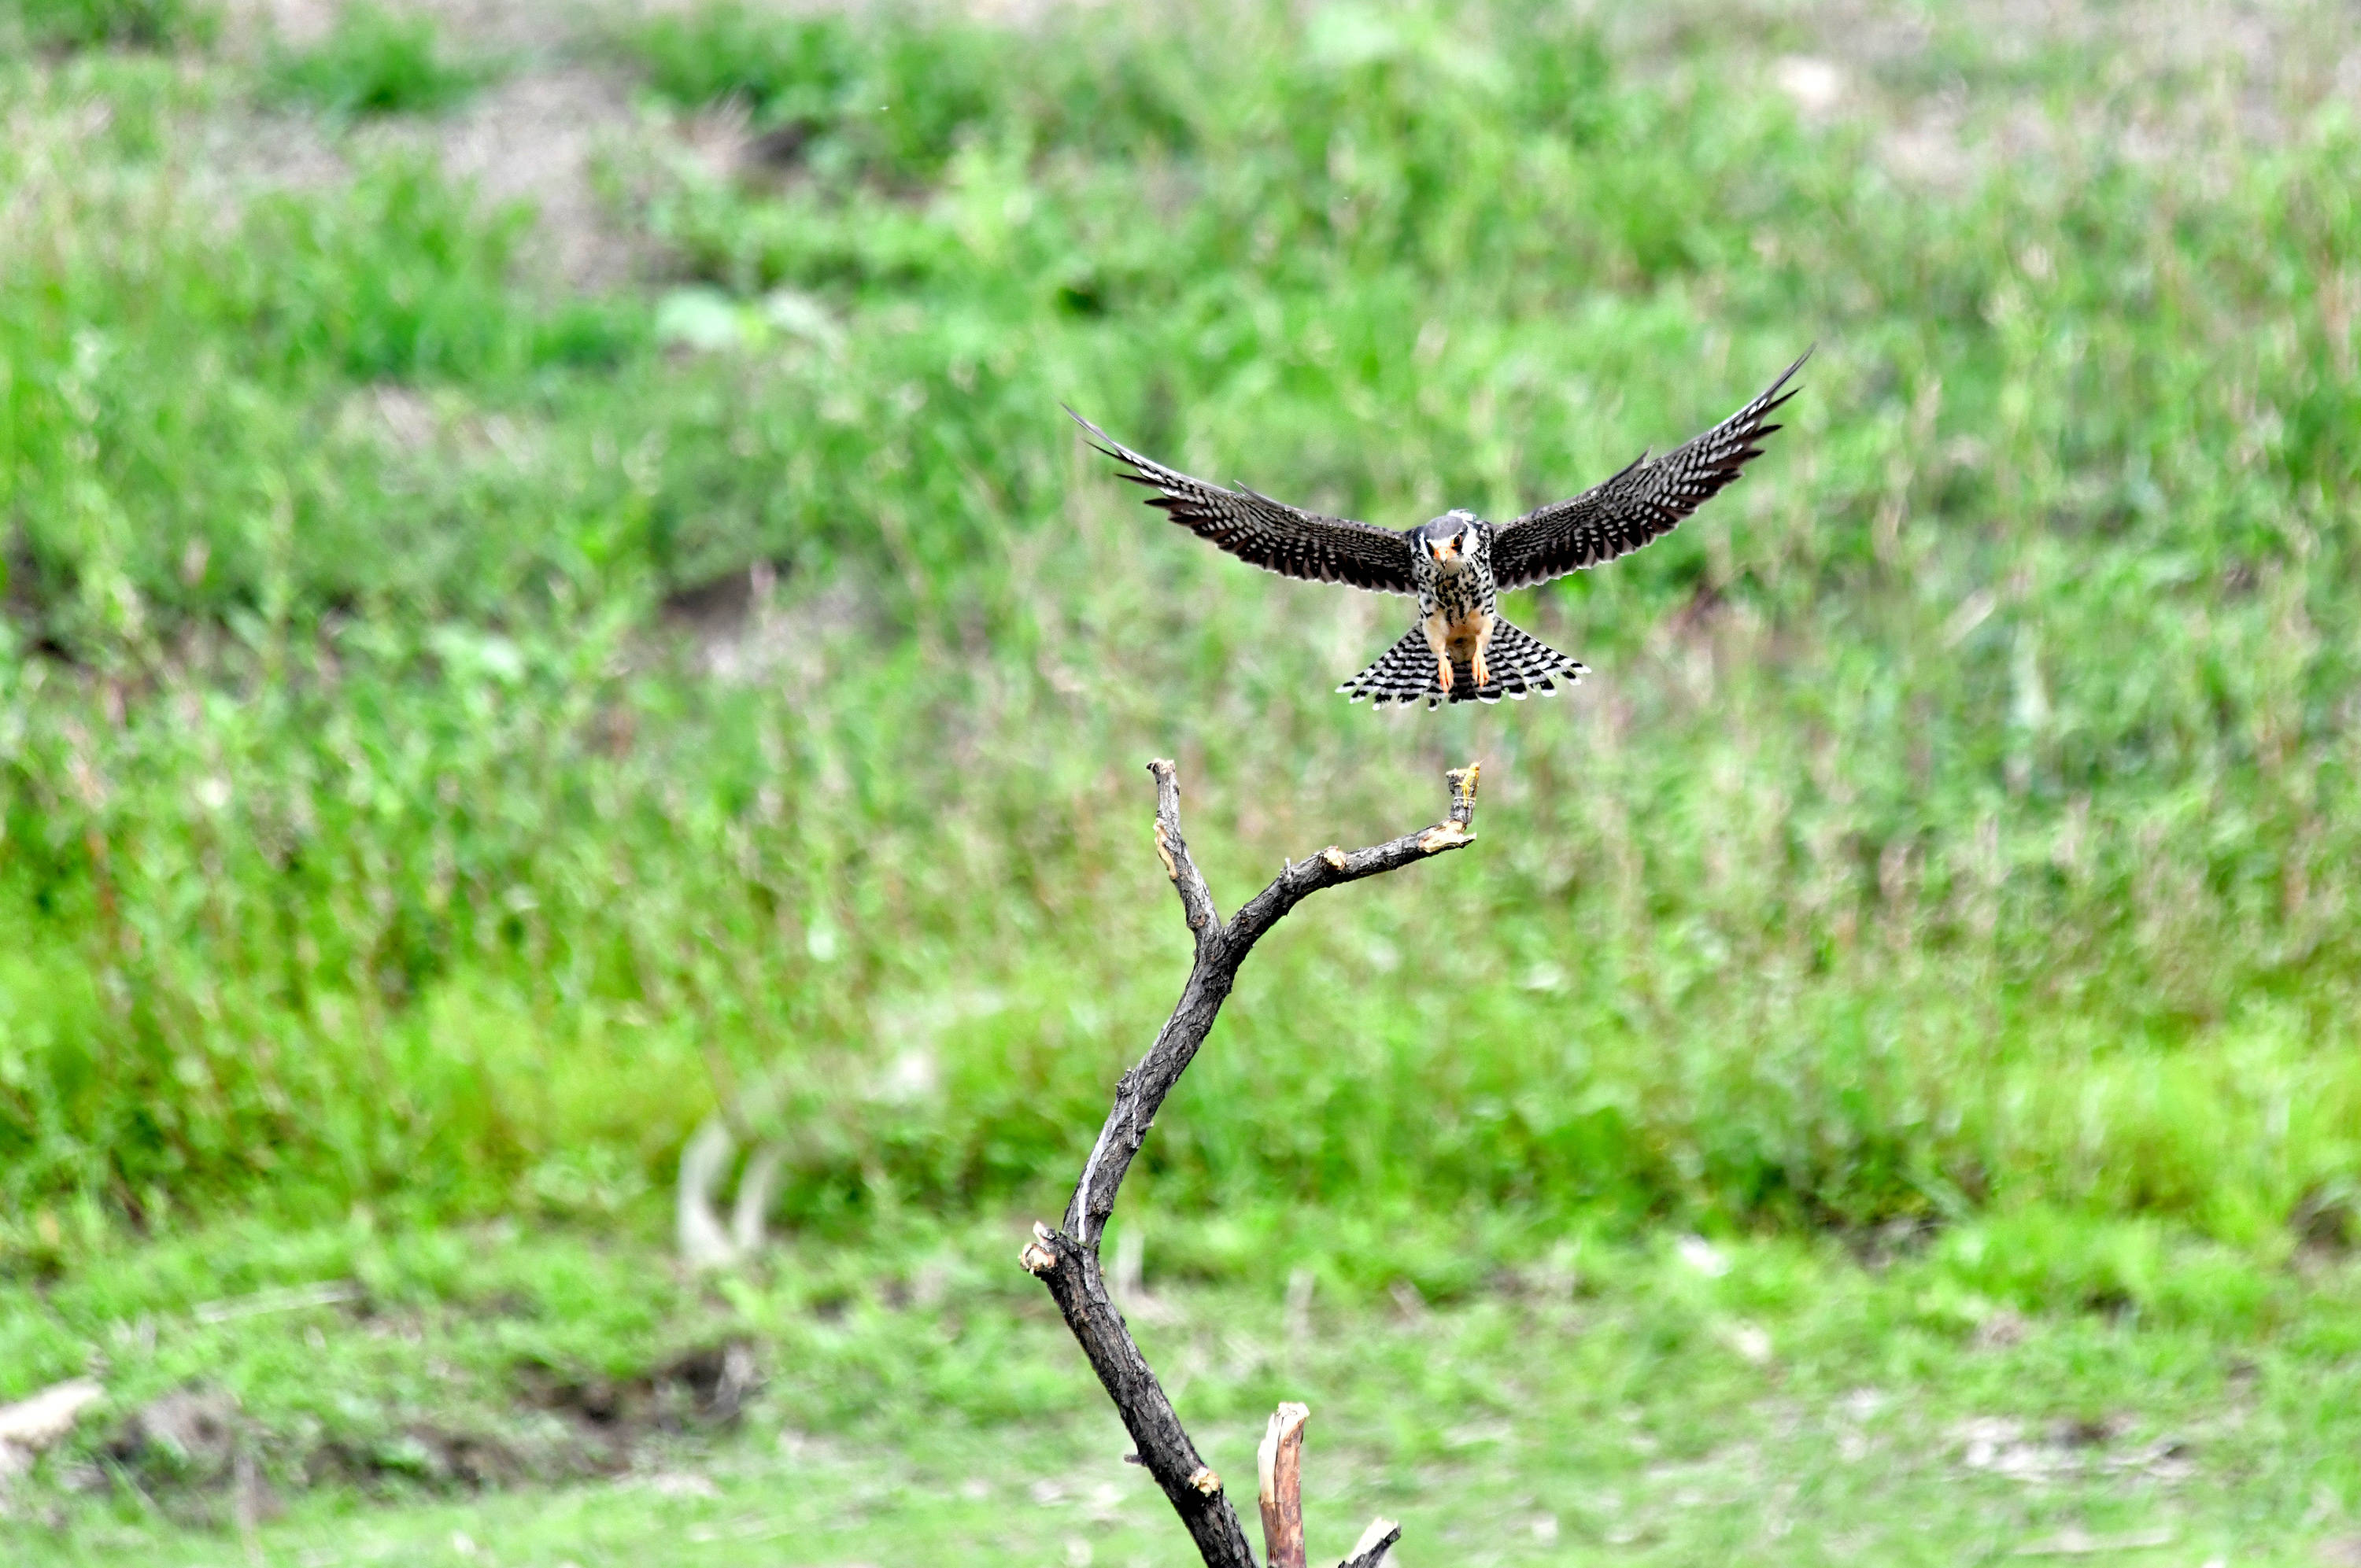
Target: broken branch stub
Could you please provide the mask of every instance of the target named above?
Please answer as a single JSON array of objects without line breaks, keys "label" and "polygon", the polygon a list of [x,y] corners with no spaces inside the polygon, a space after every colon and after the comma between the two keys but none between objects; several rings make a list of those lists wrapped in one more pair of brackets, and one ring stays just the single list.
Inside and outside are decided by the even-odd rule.
[{"label": "broken branch stub", "polygon": [[1401,1530],[1399,1522],[1381,1517],[1372,1520],[1356,1544],[1350,1555],[1340,1563],[1339,1568],[1378,1568],[1392,1547],[1400,1538]]},{"label": "broken branch stub", "polygon": [[1304,1427],[1311,1412],[1300,1402],[1283,1402],[1272,1415],[1257,1455],[1258,1501],[1265,1540],[1267,1568],[1307,1568],[1301,1491],[1301,1465]]},{"label": "broken branch stub", "polygon": [[[1309,1409],[1298,1402],[1282,1402],[1271,1417],[1258,1452],[1258,1499],[1265,1537],[1267,1568],[1307,1568],[1308,1558],[1301,1507],[1301,1455]],[[1372,1520],[1339,1568],[1377,1568],[1401,1533],[1398,1522],[1381,1517]]]},{"label": "broken branch stub", "polygon": [[[1148,763],[1157,789],[1154,844],[1194,939],[1194,959],[1180,1000],[1146,1055],[1120,1079],[1110,1112],[1087,1158],[1059,1230],[1039,1224],[1020,1255],[1023,1266],[1043,1280],[1135,1442],[1137,1461],[1154,1475],[1211,1568],[1256,1568],[1246,1536],[1214,1473],[1199,1455],[1110,1297],[1097,1254],[1118,1190],[1162,1104],[1202,1047],[1246,958],[1261,937],[1311,894],[1393,871],[1471,843],[1478,764],[1449,772],[1450,804],[1444,822],[1349,854],[1334,846],[1301,861],[1290,861],[1276,878],[1224,924],[1181,833],[1177,771],[1170,760]],[[1264,1519],[1274,1568],[1302,1568],[1299,1414],[1284,1441],[1275,1416],[1272,1461],[1290,1480],[1278,1518],[1292,1558],[1281,1559],[1267,1504]],[[1380,1519],[1356,1547],[1351,1568],[1373,1568],[1399,1536],[1399,1529]],[[1281,1473],[1275,1468],[1265,1476],[1267,1497]]]}]

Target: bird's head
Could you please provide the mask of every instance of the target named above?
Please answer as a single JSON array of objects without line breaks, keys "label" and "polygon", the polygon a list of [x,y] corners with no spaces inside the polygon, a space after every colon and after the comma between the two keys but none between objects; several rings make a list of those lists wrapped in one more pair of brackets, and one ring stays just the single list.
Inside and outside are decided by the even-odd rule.
[{"label": "bird's head", "polygon": [[1465,563],[1473,552],[1477,521],[1474,513],[1465,510],[1454,510],[1422,525],[1417,531],[1416,543],[1435,565],[1449,567]]}]

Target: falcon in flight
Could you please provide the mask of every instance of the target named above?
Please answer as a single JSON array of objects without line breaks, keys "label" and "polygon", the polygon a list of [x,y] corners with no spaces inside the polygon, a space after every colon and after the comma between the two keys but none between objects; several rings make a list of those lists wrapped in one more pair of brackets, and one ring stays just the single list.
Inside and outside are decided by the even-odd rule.
[{"label": "falcon in flight", "polygon": [[1587,667],[1506,621],[1497,611],[1499,593],[1547,581],[1637,550],[1668,532],[1739,475],[1778,425],[1764,422],[1795,394],[1782,389],[1809,355],[1808,349],[1760,395],[1727,420],[1653,462],[1645,455],[1580,496],[1538,508],[1502,526],[1457,509],[1402,532],[1301,510],[1243,487],[1227,488],[1193,478],[1126,448],[1069,408],[1097,450],[1125,466],[1122,477],[1155,491],[1146,503],[1246,562],[1286,576],[1414,597],[1419,613],[1413,628],[1378,660],[1337,688],[1356,701],[1440,704],[1518,698],[1575,682]]}]

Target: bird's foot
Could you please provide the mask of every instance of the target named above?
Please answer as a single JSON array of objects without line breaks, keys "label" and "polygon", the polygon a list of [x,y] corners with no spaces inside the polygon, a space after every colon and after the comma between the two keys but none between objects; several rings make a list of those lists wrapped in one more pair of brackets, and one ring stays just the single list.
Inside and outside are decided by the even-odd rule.
[{"label": "bird's foot", "polygon": [[1484,651],[1479,648],[1474,652],[1472,660],[1472,674],[1475,684],[1479,689],[1491,685],[1491,678]]},{"label": "bird's foot", "polygon": [[1447,694],[1452,690],[1454,683],[1454,674],[1451,662],[1446,654],[1438,654],[1437,684],[1441,691]]}]

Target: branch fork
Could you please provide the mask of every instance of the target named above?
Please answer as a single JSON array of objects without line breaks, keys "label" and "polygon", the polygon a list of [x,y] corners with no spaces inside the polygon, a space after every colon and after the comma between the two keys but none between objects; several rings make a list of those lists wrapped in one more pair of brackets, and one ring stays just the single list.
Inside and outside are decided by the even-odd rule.
[{"label": "branch fork", "polygon": [[[1246,958],[1261,937],[1312,893],[1391,872],[1475,842],[1473,823],[1479,764],[1448,772],[1450,800],[1445,820],[1382,844],[1349,852],[1333,845],[1302,861],[1286,862],[1282,872],[1224,924],[1181,834],[1176,765],[1161,759],[1148,763],[1157,792],[1154,843],[1194,939],[1194,962],[1175,1009],[1146,1055],[1124,1075],[1058,1230],[1038,1223],[1019,1255],[1023,1267],[1043,1280],[1134,1439],[1137,1460],[1155,1476],[1210,1568],[1257,1568],[1245,1532],[1216,1474],[1199,1455],[1109,1294],[1099,1259],[1100,1244],[1121,1183],[1162,1104],[1202,1045]],[[1308,1408],[1290,1401],[1274,1413],[1258,1457],[1257,1480],[1268,1568],[1306,1568],[1301,1499],[1301,1451]],[[1395,1522],[1381,1519],[1372,1523],[1340,1568],[1377,1568],[1401,1533]]]}]

